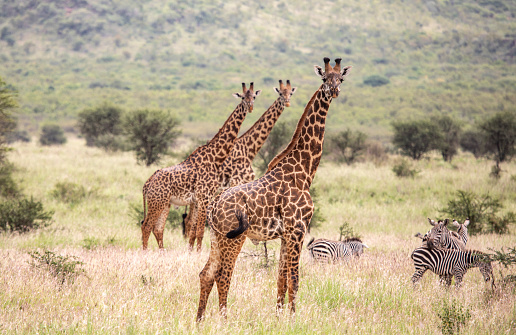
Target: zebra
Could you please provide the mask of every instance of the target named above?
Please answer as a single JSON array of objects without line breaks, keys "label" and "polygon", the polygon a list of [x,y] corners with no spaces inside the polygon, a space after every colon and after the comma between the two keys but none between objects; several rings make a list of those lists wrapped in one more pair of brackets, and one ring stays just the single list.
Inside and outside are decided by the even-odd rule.
[{"label": "zebra", "polygon": [[486,259],[486,254],[482,252],[474,250],[462,250],[418,247],[412,252],[411,257],[414,262],[415,272],[412,277],[412,281],[414,285],[419,281],[425,272],[429,269],[440,276],[442,282],[444,277],[447,286],[451,285],[452,276],[456,278],[456,287],[460,287],[463,277],[469,268],[478,267],[486,283],[492,279],[492,288],[496,287],[495,284],[491,262]]},{"label": "zebra", "polygon": [[[440,220],[437,222],[428,218],[429,223],[433,226],[428,235],[428,244],[430,244],[434,247],[439,247],[445,249],[451,249],[466,250],[466,246],[464,240],[460,238],[458,234],[450,232],[447,227],[450,219],[445,219],[444,221]],[[467,242],[467,229],[464,225],[463,230],[465,229],[466,239]]]},{"label": "zebra", "polygon": [[352,257],[359,258],[363,252],[363,248],[367,248],[369,247],[358,238],[349,238],[343,241],[335,241],[324,239],[317,239],[313,238],[308,242],[307,248],[312,259],[320,261],[323,260],[330,262],[341,261],[346,260]]},{"label": "zebra", "polygon": [[468,234],[467,226],[468,226],[470,222],[468,218],[462,224],[455,220],[452,221],[453,225],[457,227],[457,232],[450,232],[459,239],[466,245],[469,237]]}]

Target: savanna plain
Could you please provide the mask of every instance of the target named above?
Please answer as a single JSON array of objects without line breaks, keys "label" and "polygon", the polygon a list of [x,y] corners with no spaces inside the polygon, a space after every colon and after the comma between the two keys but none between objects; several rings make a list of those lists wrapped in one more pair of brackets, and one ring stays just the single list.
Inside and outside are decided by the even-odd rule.
[{"label": "savanna plain", "polygon": [[[311,262],[305,247],[302,254],[296,314],[277,313],[275,306],[279,240],[267,243],[269,258],[266,264],[263,254],[263,245],[255,246],[247,240],[237,262],[229,294],[227,320],[219,316],[216,288],[211,293],[205,320],[199,324],[195,322],[199,291],[198,275],[208,258],[210,237],[206,230],[201,253],[189,252],[179,227],[165,230],[165,251],[159,251],[153,238],[147,252],[141,251],[141,231],[131,209],[142,204],[141,186],[158,166],[145,167],[136,164],[132,153],[107,153],[97,148],[86,147],[83,139],[71,138],[64,146],[43,147],[34,142],[14,144],[8,159],[17,166],[16,177],[24,187],[23,192],[43,202],[46,208],[54,211],[52,225],[21,235],[0,234],[0,333],[41,334],[159,333],[240,334],[280,333],[285,334],[329,334],[358,332],[376,334],[435,334],[443,332],[443,312],[450,306],[457,307],[455,315],[467,315],[461,329],[462,334],[514,334],[516,330],[516,290],[514,285],[500,283],[500,278],[515,270],[495,264],[494,271],[498,286],[494,290],[484,283],[478,269],[469,270],[460,289],[441,287],[437,275],[427,272],[416,290],[410,281],[414,270],[410,254],[421,242],[412,235],[429,230],[428,218],[444,218],[440,211],[459,189],[500,198],[504,212],[516,211],[516,166],[515,162],[502,165],[503,172],[499,180],[488,177],[493,163],[464,153],[457,156],[452,163],[444,163],[438,155],[412,163],[420,172],[413,178],[397,178],[391,168],[400,157],[392,156],[379,164],[364,162],[348,166],[322,161],[314,182],[318,195],[318,206],[325,220],[305,237],[305,246],[311,237],[338,239],[340,226],[346,222],[369,247],[359,260],[341,264],[316,264]],[[43,269],[32,266],[35,250],[41,254],[47,251],[78,261],[75,278],[64,280]],[[484,234],[470,237],[468,247],[486,252],[514,246],[515,234],[513,225],[508,235]],[[57,183],[70,182],[84,187],[84,196],[77,201],[65,202],[51,195]],[[170,159],[159,166],[175,165],[180,159]]]}]

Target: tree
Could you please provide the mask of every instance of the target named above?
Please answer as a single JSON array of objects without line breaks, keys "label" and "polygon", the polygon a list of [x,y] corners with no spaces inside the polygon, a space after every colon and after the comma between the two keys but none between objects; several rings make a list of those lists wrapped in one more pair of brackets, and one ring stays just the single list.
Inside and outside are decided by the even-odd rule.
[{"label": "tree", "polygon": [[5,159],[5,154],[8,149],[6,145],[7,145],[9,135],[13,132],[16,127],[16,121],[12,115],[11,110],[17,106],[17,105],[14,99],[16,93],[8,87],[0,76],[0,166]]},{"label": "tree", "polygon": [[291,139],[294,132],[294,125],[290,122],[282,121],[278,121],[272,130],[257,156],[259,159],[256,160],[256,164],[259,171],[263,173],[267,170],[269,162],[288,144]]},{"label": "tree", "polygon": [[349,165],[355,162],[358,157],[363,154],[366,148],[366,143],[367,135],[359,131],[353,131],[349,129],[349,128],[331,137],[330,138],[330,145],[332,148],[338,155],[342,161]]},{"label": "tree", "polygon": [[483,135],[478,129],[472,129],[463,133],[460,137],[460,144],[461,148],[465,151],[471,152],[475,157],[475,158],[479,158],[485,154],[485,146],[482,139]]},{"label": "tree", "polygon": [[78,127],[81,134],[85,137],[87,145],[101,147],[108,150],[117,150],[120,146],[119,142],[117,138],[122,132],[121,118],[123,111],[122,109],[107,103],[105,103],[97,107],[90,109],[86,109],[79,113]]},{"label": "tree", "polygon": [[150,110],[144,109],[134,111],[126,114],[123,120],[123,132],[127,135],[130,149],[136,151],[136,157],[138,162],[143,162],[147,166],[157,162],[167,153],[169,147],[181,133],[178,127],[180,123],[179,119],[167,112],[159,110]]},{"label": "tree", "polygon": [[394,146],[401,150],[402,154],[417,160],[421,159],[425,153],[436,148],[437,147],[438,137],[437,132],[439,131],[435,123],[427,120],[420,120],[416,121],[401,121],[393,122],[392,125],[394,129],[394,137],[392,142]]},{"label": "tree", "polygon": [[448,115],[442,115],[444,116],[434,117],[430,119],[438,126],[439,132],[436,137],[437,142],[436,145],[438,150],[440,150],[441,154],[445,162],[451,162],[452,158],[457,154],[459,143],[459,138],[461,130],[461,127],[459,123]]},{"label": "tree", "polygon": [[497,165],[502,162],[510,160],[516,153],[516,112],[504,111],[496,114],[486,120],[479,125],[479,129],[482,131],[487,155],[491,156],[496,161]]},{"label": "tree", "polygon": [[48,146],[51,145],[60,145],[66,143],[66,137],[64,136],[64,132],[60,126],[56,124],[47,124],[42,127],[42,132],[40,136],[40,144]]}]

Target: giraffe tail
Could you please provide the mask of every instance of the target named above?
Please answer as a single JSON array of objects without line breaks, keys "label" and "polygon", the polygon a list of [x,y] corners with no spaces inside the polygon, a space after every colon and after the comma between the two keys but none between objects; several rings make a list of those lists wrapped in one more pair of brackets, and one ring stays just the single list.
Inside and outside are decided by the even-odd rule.
[{"label": "giraffe tail", "polygon": [[230,231],[226,234],[226,237],[232,239],[237,237],[243,233],[249,228],[249,224],[247,216],[243,212],[238,210],[235,214],[239,222],[239,226],[235,229]]}]

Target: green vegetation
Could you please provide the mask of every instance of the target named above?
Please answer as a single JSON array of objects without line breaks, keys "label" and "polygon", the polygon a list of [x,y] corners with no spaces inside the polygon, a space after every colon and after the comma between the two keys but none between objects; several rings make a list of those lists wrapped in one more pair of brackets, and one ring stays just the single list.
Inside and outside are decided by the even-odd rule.
[{"label": "green vegetation", "polygon": [[66,143],[67,140],[61,127],[57,124],[47,124],[43,125],[40,136],[39,141],[41,145],[60,145]]},{"label": "green vegetation", "polygon": [[52,276],[56,277],[61,285],[65,283],[65,282],[73,284],[77,276],[86,272],[81,267],[84,263],[76,259],[79,257],[73,256],[64,256],[58,255],[54,252],[47,250],[45,250],[43,254],[38,251],[28,252],[32,259],[30,265],[34,268],[42,269],[48,271]]},{"label": "green vegetation", "polygon": [[[230,1],[218,4],[205,0],[186,2],[181,0],[142,2],[130,0],[124,2],[92,0],[66,3],[54,0],[43,2],[1,0],[0,5],[0,59],[3,65],[0,75],[20,92],[20,128],[34,135],[42,121],[58,121],[66,131],[72,131],[79,113],[106,101],[127,110],[146,108],[168,110],[181,116],[184,133],[189,137],[211,137],[225,120],[234,103],[230,93],[240,88],[240,83],[253,81],[265,94],[256,100],[255,111],[265,110],[274,99],[273,85],[280,79],[295,81],[299,89],[292,102],[292,115],[299,115],[319,81],[311,69],[314,64],[321,64],[323,57],[343,57],[343,64],[353,65],[351,74],[342,87],[342,92],[331,108],[332,121],[327,130],[337,132],[348,126],[386,144],[392,134],[391,121],[450,114],[467,129],[477,120],[495,112],[514,109],[516,85],[514,40],[516,4],[512,1],[422,1],[407,3],[403,1],[335,1],[317,4],[306,1],[289,2],[274,0],[257,3]],[[373,75],[387,80],[389,84],[374,87],[363,82]],[[242,129],[256,121],[260,113],[249,115]]]},{"label": "green vegetation", "polygon": [[95,146],[103,148],[107,150],[115,150],[120,149],[115,138],[120,135],[122,131],[121,122],[121,116],[123,112],[121,108],[105,103],[97,107],[83,110],[79,113],[77,126],[81,135],[85,137],[87,146]]},{"label": "green vegetation", "polygon": [[10,199],[1,203],[0,204],[0,231],[13,233],[14,232],[22,233],[30,231],[34,229],[45,227],[50,224],[53,215],[53,211],[44,211],[42,202],[35,201],[32,199]]},{"label": "green vegetation", "polygon": [[441,325],[439,327],[443,335],[448,335],[459,334],[462,327],[464,327],[469,320],[470,320],[472,316],[470,311],[468,308],[464,308],[461,302],[454,299],[450,301],[445,298],[442,302],[437,308],[437,314],[441,321]]}]

